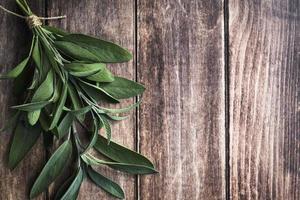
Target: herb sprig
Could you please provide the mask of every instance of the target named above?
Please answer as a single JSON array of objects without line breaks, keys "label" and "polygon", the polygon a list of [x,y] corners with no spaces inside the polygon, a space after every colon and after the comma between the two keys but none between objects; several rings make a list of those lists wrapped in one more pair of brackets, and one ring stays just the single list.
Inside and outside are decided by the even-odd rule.
[{"label": "herb sprig", "polygon": [[[20,16],[27,20],[33,34],[30,50],[28,56],[9,72],[0,76],[1,79],[15,79],[18,95],[24,94],[24,103],[11,107],[17,111],[4,129],[12,128],[14,132],[9,153],[8,165],[13,170],[42,135],[46,146],[50,147],[54,140],[61,143],[47,162],[31,188],[30,198],[34,198],[47,189],[63,172],[66,167],[72,163],[75,168],[74,172],[62,186],[56,195],[55,199],[76,199],[79,192],[80,186],[84,179],[88,178],[105,191],[118,198],[124,198],[124,192],[119,185],[95,170],[92,166],[105,165],[117,170],[133,174],[149,174],[157,172],[153,164],[145,157],[123,146],[111,141],[112,133],[111,122],[126,119],[122,114],[135,108],[141,103],[139,102],[124,108],[115,109],[102,107],[100,103],[118,103],[123,99],[135,97],[142,94],[145,89],[143,85],[121,77],[114,76],[105,65],[109,63],[119,63],[128,61],[133,57],[129,51],[111,42],[80,34],[71,34],[57,28],[42,25],[41,18],[33,13],[25,0],[15,0],[26,16]],[[85,130],[85,135],[89,138],[88,142],[84,142],[79,135],[78,127]],[[103,156],[99,159],[90,153],[92,148]],[[99,134],[100,128],[105,131],[106,137]],[[33,78],[28,81],[28,77]]]}]

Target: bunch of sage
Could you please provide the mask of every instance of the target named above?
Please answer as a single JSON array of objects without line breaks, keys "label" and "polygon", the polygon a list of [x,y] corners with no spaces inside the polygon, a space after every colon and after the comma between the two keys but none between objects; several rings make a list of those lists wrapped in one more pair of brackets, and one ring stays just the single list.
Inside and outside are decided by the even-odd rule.
[{"label": "bunch of sage", "polygon": [[[25,0],[15,0],[24,14],[33,34],[30,51],[27,57],[8,73],[1,75],[0,79],[15,79],[15,92],[24,97],[25,103],[11,107],[16,111],[13,117],[7,124],[6,128],[11,128],[14,132],[9,152],[8,166],[14,169],[42,135],[47,149],[55,142],[61,144],[53,153],[41,171],[31,189],[30,198],[34,198],[47,189],[51,183],[63,174],[65,168],[71,165],[74,169],[72,174],[57,192],[55,199],[71,200],[77,198],[81,184],[86,177],[104,190],[117,198],[124,198],[124,192],[119,185],[95,170],[92,166],[105,165],[117,170],[133,174],[147,174],[156,173],[154,166],[147,158],[123,146],[111,141],[111,122],[125,119],[122,113],[127,112],[137,107],[141,102],[119,109],[106,108],[100,103],[118,103],[123,99],[127,99],[141,95],[145,89],[143,85],[121,77],[114,76],[106,66],[107,63],[119,63],[129,61],[132,57],[129,51],[113,43],[85,35],[68,33],[60,29],[48,26],[42,26],[41,17],[36,17]],[[84,130],[89,139],[87,143],[79,137],[79,128]],[[102,156],[98,158],[91,154],[92,147]],[[106,132],[106,138],[98,133],[101,128]]]}]

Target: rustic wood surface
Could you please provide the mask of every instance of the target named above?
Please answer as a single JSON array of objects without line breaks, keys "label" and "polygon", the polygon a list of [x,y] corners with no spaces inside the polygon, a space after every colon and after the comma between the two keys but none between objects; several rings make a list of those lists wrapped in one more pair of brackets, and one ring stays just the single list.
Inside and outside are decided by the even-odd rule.
[{"label": "rustic wood surface", "polygon": [[139,114],[139,121],[140,149],[142,153],[150,157],[155,163],[160,174],[159,176],[146,176],[141,178],[140,185],[140,199],[170,199],[174,200],[189,199],[225,199],[225,112],[224,83],[223,6],[222,1],[200,1],[196,0],[184,1],[155,1],[140,0],[138,6],[138,74],[139,80],[146,85],[148,89],[144,95]]},{"label": "rustic wood surface", "polygon": [[[85,33],[113,41],[122,45],[134,53],[134,60],[128,63],[110,65],[109,67],[114,73],[143,83],[147,87],[141,107],[135,112],[131,112],[128,120],[113,125],[113,139],[148,156],[155,164],[160,174],[147,176],[135,177],[104,168],[97,169],[120,184],[124,189],[128,200],[139,199],[144,200],[174,200],[255,199],[296,200],[300,199],[300,69],[300,6],[298,0],[275,1],[227,0],[220,1],[198,0],[74,0],[67,1],[53,0],[44,1],[28,0],[34,11],[41,15],[53,16],[67,14],[67,20],[52,21],[51,25],[62,27],[69,31]],[[11,133],[7,131],[0,135],[0,200],[28,200],[29,189],[39,172],[46,158],[45,150],[40,141],[20,165],[12,172],[6,167],[6,155]],[[0,12],[0,60],[1,72],[9,71],[19,60],[27,54],[23,51],[29,48],[30,33],[23,20]],[[17,101],[11,93],[11,82],[3,80],[0,84],[0,129],[8,118],[8,107]],[[78,200],[114,199],[90,182],[84,181]],[[47,193],[40,195],[38,199],[52,200],[58,185],[52,185]],[[0,4],[16,12],[16,3],[10,0],[1,0]],[[132,98],[121,105],[127,105],[137,100]]]},{"label": "rustic wood surface", "polygon": [[[45,160],[45,152],[42,143],[42,139],[35,145],[26,158],[17,168],[12,171],[8,169],[7,162],[7,156],[10,143],[11,131],[6,131],[0,134],[0,200],[19,200],[24,199],[29,196],[30,187],[24,187],[27,185],[32,185]],[[29,41],[31,40],[30,33],[23,20],[10,15],[5,14],[1,12],[0,22],[1,26],[0,31],[0,59],[1,73],[7,72],[14,67],[29,54],[25,51],[29,51],[30,46]],[[12,81],[1,81],[0,86],[0,128],[4,127],[5,123],[11,116],[10,114],[12,110],[7,108],[18,102],[20,97],[14,97],[12,90]],[[31,0],[32,9],[34,9],[39,14],[43,14],[44,10],[44,4],[37,0]],[[16,2],[9,0],[1,0],[1,4],[11,10],[18,12]],[[41,195],[38,199],[44,199],[45,195]]]},{"label": "rustic wood surface", "polygon": [[300,40],[299,36],[300,30],[299,0],[275,1],[246,1],[232,0],[229,4],[229,25],[230,57],[229,61],[230,71],[230,164],[230,195],[232,199],[291,199],[296,200],[300,199],[300,167],[300,111],[299,107],[300,99]]},{"label": "rustic wood surface", "polygon": [[[51,0],[48,4],[48,16],[55,16],[65,14],[67,15],[67,20],[56,21],[51,23],[72,32],[79,32],[95,36],[118,43],[133,52],[135,48],[135,43],[134,36],[135,32],[134,25],[134,0],[100,0],[73,0],[69,1]],[[114,124],[113,129],[112,136],[114,140],[124,145],[133,149],[135,148],[136,125],[135,112],[130,112],[130,118],[118,123]],[[136,177],[124,174],[125,173],[118,173],[114,170],[99,168],[99,171],[111,178],[122,186],[125,192],[127,199],[135,199],[135,188]],[[101,189],[91,182],[85,181],[81,187],[80,194],[78,199],[115,199],[108,195]],[[135,79],[136,74],[134,62],[107,65],[116,75],[125,77],[129,79]],[[135,100],[129,100],[120,105],[123,106],[128,105]]]}]

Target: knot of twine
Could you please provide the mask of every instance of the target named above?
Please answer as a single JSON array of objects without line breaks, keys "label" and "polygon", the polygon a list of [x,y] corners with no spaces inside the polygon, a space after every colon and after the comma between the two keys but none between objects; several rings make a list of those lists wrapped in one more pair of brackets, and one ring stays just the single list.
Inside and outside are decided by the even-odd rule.
[{"label": "knot of twine", "polygon": [[40,17],[36,15],[24,16],[11,11],[7,9],[0,5],[0,8],[6,12],[13,15],[26,20],[26,21],[28,25],[31,29],[35,27],[37,27],[43,25],[42,20],[51,20],[62,19],[66,18],[66,15],[62,16],[48,17]]},{"label": "knot of twine", "polygon": [[27,17],[26,16],[26,21],[28,25],[31,29],[35,27],[40,26],[43,24],[41,20],[38,16],[34,15],[32,15]]}]

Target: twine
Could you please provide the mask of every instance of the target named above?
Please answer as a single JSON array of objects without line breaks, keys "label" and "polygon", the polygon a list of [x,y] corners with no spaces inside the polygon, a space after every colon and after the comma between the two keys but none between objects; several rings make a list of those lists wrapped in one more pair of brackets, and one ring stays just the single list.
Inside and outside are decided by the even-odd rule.
[{"label": "twine", "polygon": [[30,15],[32,16],[28,16],[26,19],[26,21],[28,25],[31,29],[35,27],[43,25],[42,24],[42,22],[39,17],[35,15]]},{"label": "twine", "polygon": [[41,26],[43,24],[41,20],[53,20],[62,19],[66,18],[66,15],[61,16],[49,17],[40,17],[36,15],[24,16],[11,11],[7,9],[0,5],[0,8],[4,11],[10,14],[20,18],[25,19],[29,27],[32,28],[39,26]]}]

